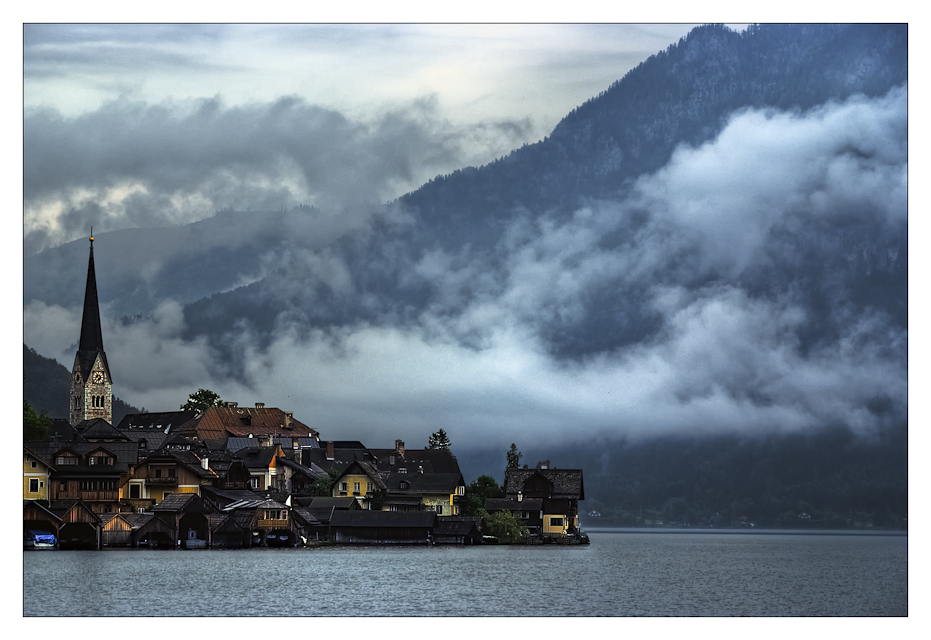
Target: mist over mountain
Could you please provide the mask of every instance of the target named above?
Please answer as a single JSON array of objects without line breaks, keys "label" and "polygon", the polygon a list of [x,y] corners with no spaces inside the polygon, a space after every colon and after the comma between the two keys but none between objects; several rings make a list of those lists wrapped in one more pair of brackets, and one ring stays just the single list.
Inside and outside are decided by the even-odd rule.
[{"label": "mist over mountain", "polygon": [[[564,118],[548,137],[479,167],[463,167],[385,205],[369,204],[388,179],[360,166],[374,188],[341,206],[225,210],[195,224],[98,233],[95,254],[107,352],[119,394],[133,404],[173,409],[198,387],[214,388],[226,399],[282,405],[327,437],[388,446],[397,436],[414,445],[442,426],[458,450],[503,447],[522,438],[559,445],[602,439],[636,441],[667,436],[766,436],[841,427],[866,438],[907,423],[907,168],[907,25],[761,25],[740,33],[718,26],[702,27],[646,61]],[[27,345],[69,363],[78,333],[87,244],[83,239],[26,257],[24,309]],[[258,111],[225,114],[216,104],[197,116],[231,133],[240,116],[266,150]],[[415,144],[396,157],[378,156],[402,176],[404,162],[421,150],[450,154],[454,141],[436,145],[410,133]],[[278,109],[304,135],[317,141],[326,124],[296,126],[300,116],[329,119],[305,105],[286,104]],[[404,114],[370,134],[379,140],[404,138]],[[332,181],[323,152],[311,180]],[[337,119],[338,145],[359,139]],[[237,190],[213,184],[233,209]],[[27,163],[27,184],[40,184]],[[166,164],[163,179],[180,179]]]}]

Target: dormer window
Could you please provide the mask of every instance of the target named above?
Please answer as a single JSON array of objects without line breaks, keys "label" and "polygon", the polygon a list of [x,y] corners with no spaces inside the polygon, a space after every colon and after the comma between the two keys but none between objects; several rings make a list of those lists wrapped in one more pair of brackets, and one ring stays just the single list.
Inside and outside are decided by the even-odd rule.
[{"label": "dormer window", "polygon": [[72,454],[65,453],[60,455],[56,457],[56,465],[59,466],[77,465],[78,461],[77,457]]},{"label": "dormer window", "polygon": [[90,465],[112,466],[114,462],[113,457],[102,453],[98,453],[90,457],[89,462]]}]

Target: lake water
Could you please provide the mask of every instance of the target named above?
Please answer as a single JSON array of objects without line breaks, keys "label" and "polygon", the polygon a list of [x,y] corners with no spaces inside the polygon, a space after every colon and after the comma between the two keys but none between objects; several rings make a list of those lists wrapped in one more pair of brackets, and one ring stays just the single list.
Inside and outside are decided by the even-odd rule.
[{"label": "lake water", "polygon": [[626,533],[590,531],[590,546],[372,547],[176,551],[134,550],[74,551],[30,551],[23,554],[24,616],[908,616],[908,541],[906,536],[691,533]]}]

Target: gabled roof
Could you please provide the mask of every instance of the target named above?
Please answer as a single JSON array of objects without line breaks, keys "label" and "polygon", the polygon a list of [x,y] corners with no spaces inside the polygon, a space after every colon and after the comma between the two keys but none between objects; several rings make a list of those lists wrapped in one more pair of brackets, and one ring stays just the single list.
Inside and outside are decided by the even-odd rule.
[{"label": "gabled roof", "polygon": [[250,433],[254,436],[296,436],[300,437],[317,436],[317,432],[290,416],[280,409],[267,407],[211,407],[181,427],[179,431],[186,433],[193,432],[202,440],[220,441],[230,437],[247,437]]},{"label": "gabled roof", "polygon": [[278,464],[289,468],[310,478],[315,479],[323,478],[328,476],[327,472],[322,469],[318,466],[312,463],[310,466],[299,464],[292,460],[285,457],[278,460]]},{"label": "gabled roof", "polygon": [[296,507],[291,510],[294,520],[301,524],[309,526],[317,526],[322,524],[320,520],[307,508],[303,507]]},{"label": "gabled roof", "polygon": [[50,471],[55,471],[55,467],[51,465],[49,461],[43,456],[33,451],[25,445],[24,448],[24,452],[28,454],[38,462],[44,466]]},{"label": "gabled roof", "polygon": [[61,517],[35,500],[24,500],[24,512],[31,511],[38,511],[37,515],[40,515],[50,519],[54,522],[61,524]]},{"label": "gabled roof", "polygon": [[203,468],[201,456],[198,455],[191,451],[186,450],[162,449],[152,453],[140,464],[172,462],[183,466],[196,476],[203,479],[210,479],[219,478],[218,474],[213,468],[209,466],[212,462],[208,457],[208,468]]},{"label": "gabled roof", "polygon": [[373,481],[378,488],[383,490],[386,489],[385,481],[371,463],[357,460],[349,464],[336,479],[337,484],[344,476],[351,474],[363,474]]},{"label": "gabled roof", "polygon": [[[29,443],[29,447],[32,453],[49,463],[53,463],[57,454],[63,451],[70,451],[80,457],[80,464],[57,467],[55,471],[58,475],[85,474],[94,474],[123,473],[137,463],[138,449],[138,444],[134,442],[89,442],[85,441],[67,442],[46,441],[39,443]],[[100,449],[104,449],[116,456],[113,466],[89,465],[87,459],[88,454]]]},{"label": "gabled roof", "polygon": [[152,512],[171,512],[176,513],[182,511],[188,511],[201,512],[205,511],[203,501],[195,493],[174,493],[164,497],[162,501],[150,508]]},{"label": "gabled roof", "polygon": [[45,438],[46,441],[56,441],[63,443],[84,440],[78,432],[68,421],[60,418],[53,419]]},{"label": "gabled roof", "polygon": [[277,445],[269,447],[252,447],[235,451],[234,455],[242,460],[249,469],[268,469],[276,458],[280,449]]},{"label": "gabled roof", "polygon": [[75,427],[80,433],[83,439],[90,441],[129,441],[130,439],[104,419],[100,418],[95,418],[79,422]]},{"label": "gabled roof", "polygon": [[553,485],[552,494],[547,497],[558,498],[565,498],[584,499],[584,490],[582,474],[582,470],[578,469],[506,469],[504,490],[507,496],[512,497],[523,490],[525,483],[532,480],[535,476],[544,478]]},{"label": "gabled roof", "polygon": [[51,502],[48,509],[63,520],[67,519],[67,514],[75,510],[82,512],[90,520],[96,524],[100,524],[100,517],[85,503],[79,499],[64,499],[62,500],[56,500]]}]

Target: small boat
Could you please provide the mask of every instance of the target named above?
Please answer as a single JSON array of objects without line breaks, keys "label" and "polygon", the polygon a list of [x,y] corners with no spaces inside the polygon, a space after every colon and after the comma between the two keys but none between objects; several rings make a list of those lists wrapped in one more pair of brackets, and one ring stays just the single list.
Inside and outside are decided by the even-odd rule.
[{"label": "small boat", "polygon": [[29,530],[24,533],[24,549],[33,549],[37,550],[46,549],[55,549],[57,546],[57,540],[55,535],[46,531],[36,530]]}]

